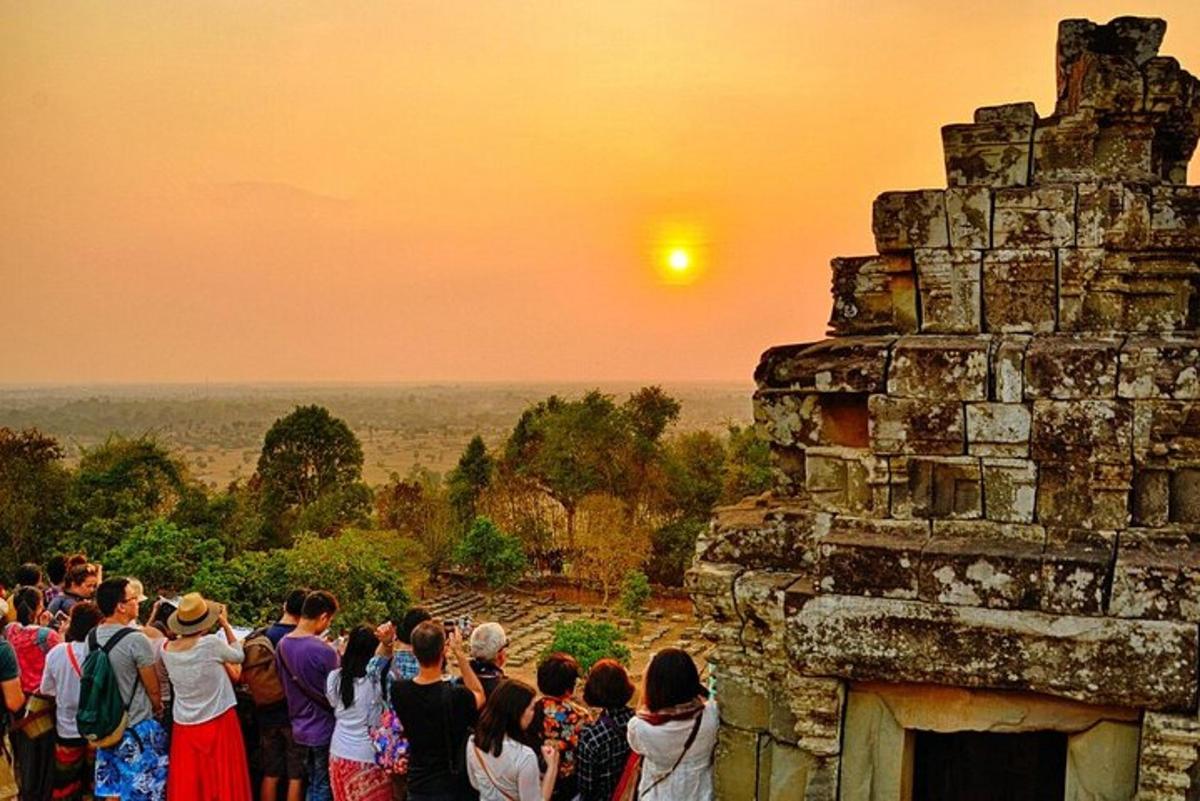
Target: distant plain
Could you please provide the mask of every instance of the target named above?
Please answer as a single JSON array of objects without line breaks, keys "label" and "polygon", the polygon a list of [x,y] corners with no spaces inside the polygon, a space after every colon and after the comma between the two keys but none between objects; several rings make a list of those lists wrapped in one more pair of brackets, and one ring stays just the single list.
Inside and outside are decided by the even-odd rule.
[{"label": "distant plain", "polygon": [[[415,465],[443,474],[453,466],[470,438],[479,433],[491,449],[501,447],[524,408],[553,394],[575,398],[595,387],[621,401],[645,383],[461,383],[417,384],[193,384],[65,386],[0,385],[0,425],[16,429],[35,427],[59,439],[72,462],[83,449],[103,441],[112,433],[130,437],[152,434],[184,457],[194,477],[216,487],[253,474],[264,434],[275,420],[299,405],[320,404],[347,422],[360,439],[364,452],[364,478],[372,486],[386,481],[393,472],[405,476]],[[751,422],[751,384],[720,382],[662,383],[664,389],[683,404],[674,432],[709,430],[721,433],[729,424],[746,425]]]}]

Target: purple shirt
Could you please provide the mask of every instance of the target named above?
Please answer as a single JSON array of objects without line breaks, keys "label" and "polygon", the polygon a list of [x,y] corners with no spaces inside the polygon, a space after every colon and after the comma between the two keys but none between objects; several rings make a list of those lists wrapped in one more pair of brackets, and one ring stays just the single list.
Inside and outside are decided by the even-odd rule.
[{"label": "purple shirt", "polygon": [[286,636],[280,640],[276,650],[278,672],[285,692],[292,726],[293,738],[297,744],[312,747],[329,746],[336,722],[333,711],[325,698],[324,690],[328,674],[339,666],[337,651],[318,636]]}]

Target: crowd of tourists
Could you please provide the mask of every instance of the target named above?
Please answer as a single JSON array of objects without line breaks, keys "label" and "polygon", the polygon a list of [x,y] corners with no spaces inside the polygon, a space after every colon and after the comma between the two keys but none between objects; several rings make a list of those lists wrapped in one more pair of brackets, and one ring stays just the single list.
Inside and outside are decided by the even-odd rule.
[{"label": "crowd of tourists", "polygon": [[21,567],[14,588],[0,603],[5,623],[0,644],[0,688],[7,711],[0,741],[0,801],[78,801],[91,798],[130,801],[460,801],[595,801],[712,799],[712,757],[718,725],[717,706],[688,653],[671,647],[657,652],[647,666],[639,694],[624,666],[612,659],[599,660],[584,676],[573,656],[549,654],[538,664],[535,687],[504,674],[509,641],[501,624],[435,620],[425,609],[412,608],[402,620],[355,628],[334,640],[331,634],[339,603],[328,591],[297,588],[282,600],[278,621],[238,637],[222,605],[195,593],[149,600],[141,583],[132,577],[104,577],[101,567],[78,555]]}]

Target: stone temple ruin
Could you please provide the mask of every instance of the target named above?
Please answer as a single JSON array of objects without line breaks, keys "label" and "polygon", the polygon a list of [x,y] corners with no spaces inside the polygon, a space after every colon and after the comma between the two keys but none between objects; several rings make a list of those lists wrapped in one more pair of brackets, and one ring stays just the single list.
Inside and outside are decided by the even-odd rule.
[{"label": "stone temple ruin", "polygon": [[717,754],[717,787],[720,799],[880,801],[1014,798],[1089,801],[1200,799],[1200,723],[1197,719],[1200,541],[1200,187],[1186,185],[1186,169],[1200,136],[1200,81],[1158,52],[1166,24],[1158,19],[1121,18],[1104,25],[1076,19],[1060,23],[1057,50],[1057,101],[1053,116],[1039,117],[1031,102],[980,108],[972,122],[942,128],[948,189],[885,192],[873,204],[873,229],[879,255],[834,259],[831,339],[768,349],[756,371],[755,419],[774,450],[779,477],[776,491],[720,511],[689,575],[689,587],[714,649],[723,723]]}]

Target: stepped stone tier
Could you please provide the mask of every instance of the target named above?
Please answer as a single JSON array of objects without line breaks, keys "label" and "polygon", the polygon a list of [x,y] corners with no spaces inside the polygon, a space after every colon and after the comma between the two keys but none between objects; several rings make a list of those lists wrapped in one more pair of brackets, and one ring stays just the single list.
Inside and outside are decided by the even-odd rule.
[{"label": "stepped stone tier", "polygon": [[767,350],[756,371],[755,422],[773,449],[778,477],[775,491],[718,511],[687,579],[707,636],[712,642],[722,718],[715,775],[720,799],[859,801],[919,798],[929,733],[1061,734],[1063,792],[1068,800],[1200,799],[1200,722],[1197,718],[1200,581],[1200,187],[1186,185],[1186,168],[1200,137],[1200,81],[1158,50],[1167,25],[1160,19],[1120,18],[1105,24],[1069,19],[1058,26],[1056,107],[1046,118],[1025,102],[980,108],[972,121],[942,128],[948,188],[885,192],[873,204],[874,255],[833,259],[831,338]]}]

